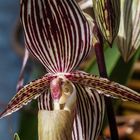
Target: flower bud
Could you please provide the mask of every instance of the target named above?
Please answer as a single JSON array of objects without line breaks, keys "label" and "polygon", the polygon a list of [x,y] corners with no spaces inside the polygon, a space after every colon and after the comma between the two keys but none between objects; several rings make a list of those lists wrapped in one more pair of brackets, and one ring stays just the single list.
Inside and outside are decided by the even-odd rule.
[{"label": "flower bud", "polygon": [[129,61],[129,60],[133,55],[140,45],[140,0],[121,0],[121,19],[119,31],[118,36],[116,40],[118,46],[121,53],[123,57],[125,62]]},{"label": "flower bud", "polygon": [[93,0],[93,6],[96,22],[99,29],[101,33],[105,39],[109,44],[113,44],[112,43],[118,32],[120,21],[120,4],[119,0]]}]

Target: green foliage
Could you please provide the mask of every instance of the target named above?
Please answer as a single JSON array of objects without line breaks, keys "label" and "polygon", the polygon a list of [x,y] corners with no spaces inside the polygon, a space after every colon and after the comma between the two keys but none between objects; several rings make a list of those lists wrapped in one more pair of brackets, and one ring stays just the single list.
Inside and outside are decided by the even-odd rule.
[{"label": "green foliage", "polygon": [[[104,49],[105,61],[107,68],[107,72],[109,76],[115,67],[120,57],[120,53],[118,51],[116,46],[115,45],[111,48],[107,46],[103,47],[106,49]],[[98,69],[98,65],[96,60],[94,58],[92,62],[90,65],[90,67],[89,65],[86,69],[87,72],[97,75],[99,75]]]},{"label": "green foliage", "polygon": [[24,110],[21,112],[20,125],[19,134],[21,139],[24,140],[37,140],[37,111],[36,111],[37,109],[36,102],[32,102],[31,106],[28,108],[30,109]]},{"label": "green foliage", "polygon": [[132,57],[128,63],[125,63],[122,58],[123,57],[119,58],[119,59],[116,64],[116,65],[111,73],[110,78],[110,79],[120,83],[121,84],[126,84],[130,77],[131,77],[132,73],[132,68],[134,64],[138,59],[140,55],[140,49],[139,49],[136,54]]}]

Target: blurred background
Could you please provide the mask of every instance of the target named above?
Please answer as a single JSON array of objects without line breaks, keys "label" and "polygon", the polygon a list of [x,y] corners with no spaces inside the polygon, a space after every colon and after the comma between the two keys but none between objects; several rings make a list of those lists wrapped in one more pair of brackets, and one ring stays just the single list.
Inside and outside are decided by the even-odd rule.
[{"label": "blurred background", "polygon": [[[0,0],[0,113],[4,109],[10,99],[15,95],[16,91],[16,87],[24,53],[24,49],[23,36],[22,28],[19,22],[19,0],[9,1],[11,0]],[[111,48],[109,48],[106,43],[104,49],[108,76],[113,80],[129,87],[139,92],[140,92],[140,50],[138,50],[134,57],[128,63],[124,63],[121,57],[116,45]],[[18,132],[19,136],[20,136],[21,140],[37,140],[37,102],[33,100],[33,102],[19,111],[7,117],[0,120],[0,140],[12,140],[15,132]],[[140,105],[128,102],[123,102],[119,100],[114,100],[114,108],[116,113],[116,117],[120,138],[120,139],[125,140],[140,140]],[[44,74],[44,69],[34,58],[30,57],[30,61],[29,61],[26,69],[25,82],[26,83]],[[81,64],[80,69],[94,74],[99,75],[96,61],[94,53],[94,48],[88,57],[85,62]],[[109,138],[110,136],[106,118],[103,129],[105,137]],[[85,10],[88,13],[93,14],[92,7]]]},{"label": "blurred background", "polygon": [[[18,74],[20,69],[21,63],[21,59],[20,61],[19,56],[16,55],[12,48],[12,37],[13,27],[15,26],[16,22],[19,17],[19,0],[13,0],[15,1],[7,0],[0,0],[0,111],[2,111],[10,99],[15,94],[16,88],[16,83],[18,78]],[[9,117],[3,118],[5,119],[0,120],[0,139],[3,140],[12,140],[13,138],[13,133],[17,131],[18,128],[19,116],[17,112]]]}]

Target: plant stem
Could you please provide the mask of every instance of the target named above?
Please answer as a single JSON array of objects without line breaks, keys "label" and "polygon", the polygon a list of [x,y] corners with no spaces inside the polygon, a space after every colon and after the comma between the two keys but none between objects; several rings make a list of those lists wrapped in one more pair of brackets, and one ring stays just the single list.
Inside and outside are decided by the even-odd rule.
[{"label": "plant stem", "polygon": [[[107,97],[105,97],[105,102],[107,113],[109,125],[110,130],[111,134],[111,139],[114,140],[119,140],[119,138],[117,128],[116,122],[115,115],[113,108],[112,102],[111,98]],[[95,47],[96,58],[97,60],[99,72],[101,77],[107,78],[108,77],[107,74],[106,68],[104,55],[103,51],[102,40],[100,39],[101,42],[100,43],[96,43],[94,47]]]}]

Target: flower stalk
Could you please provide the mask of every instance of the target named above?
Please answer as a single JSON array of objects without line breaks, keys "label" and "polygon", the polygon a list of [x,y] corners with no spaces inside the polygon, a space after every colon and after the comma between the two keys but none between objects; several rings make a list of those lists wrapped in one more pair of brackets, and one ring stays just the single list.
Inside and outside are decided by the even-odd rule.
[{"label": "flower stalk", "polygon": [[[119,140],[118,132],[117,127],[115,116],[115,113],[114,112],[111,98],[107,97],[103,98],[105,99],[105,103],[107,114],[109,125],[110,130],[111,134],[111,139],[114,140]],[[106,68],[104,55],[103,50],[103,41],[101,36],[98,30],[99,29],[96,29],[98,37],[99,37],[100,42],[96,42],[96,44],[94,44],[95,52],[98,65],[99,72],[101,77],[107,78],[108,77],[107,74]]]}]

